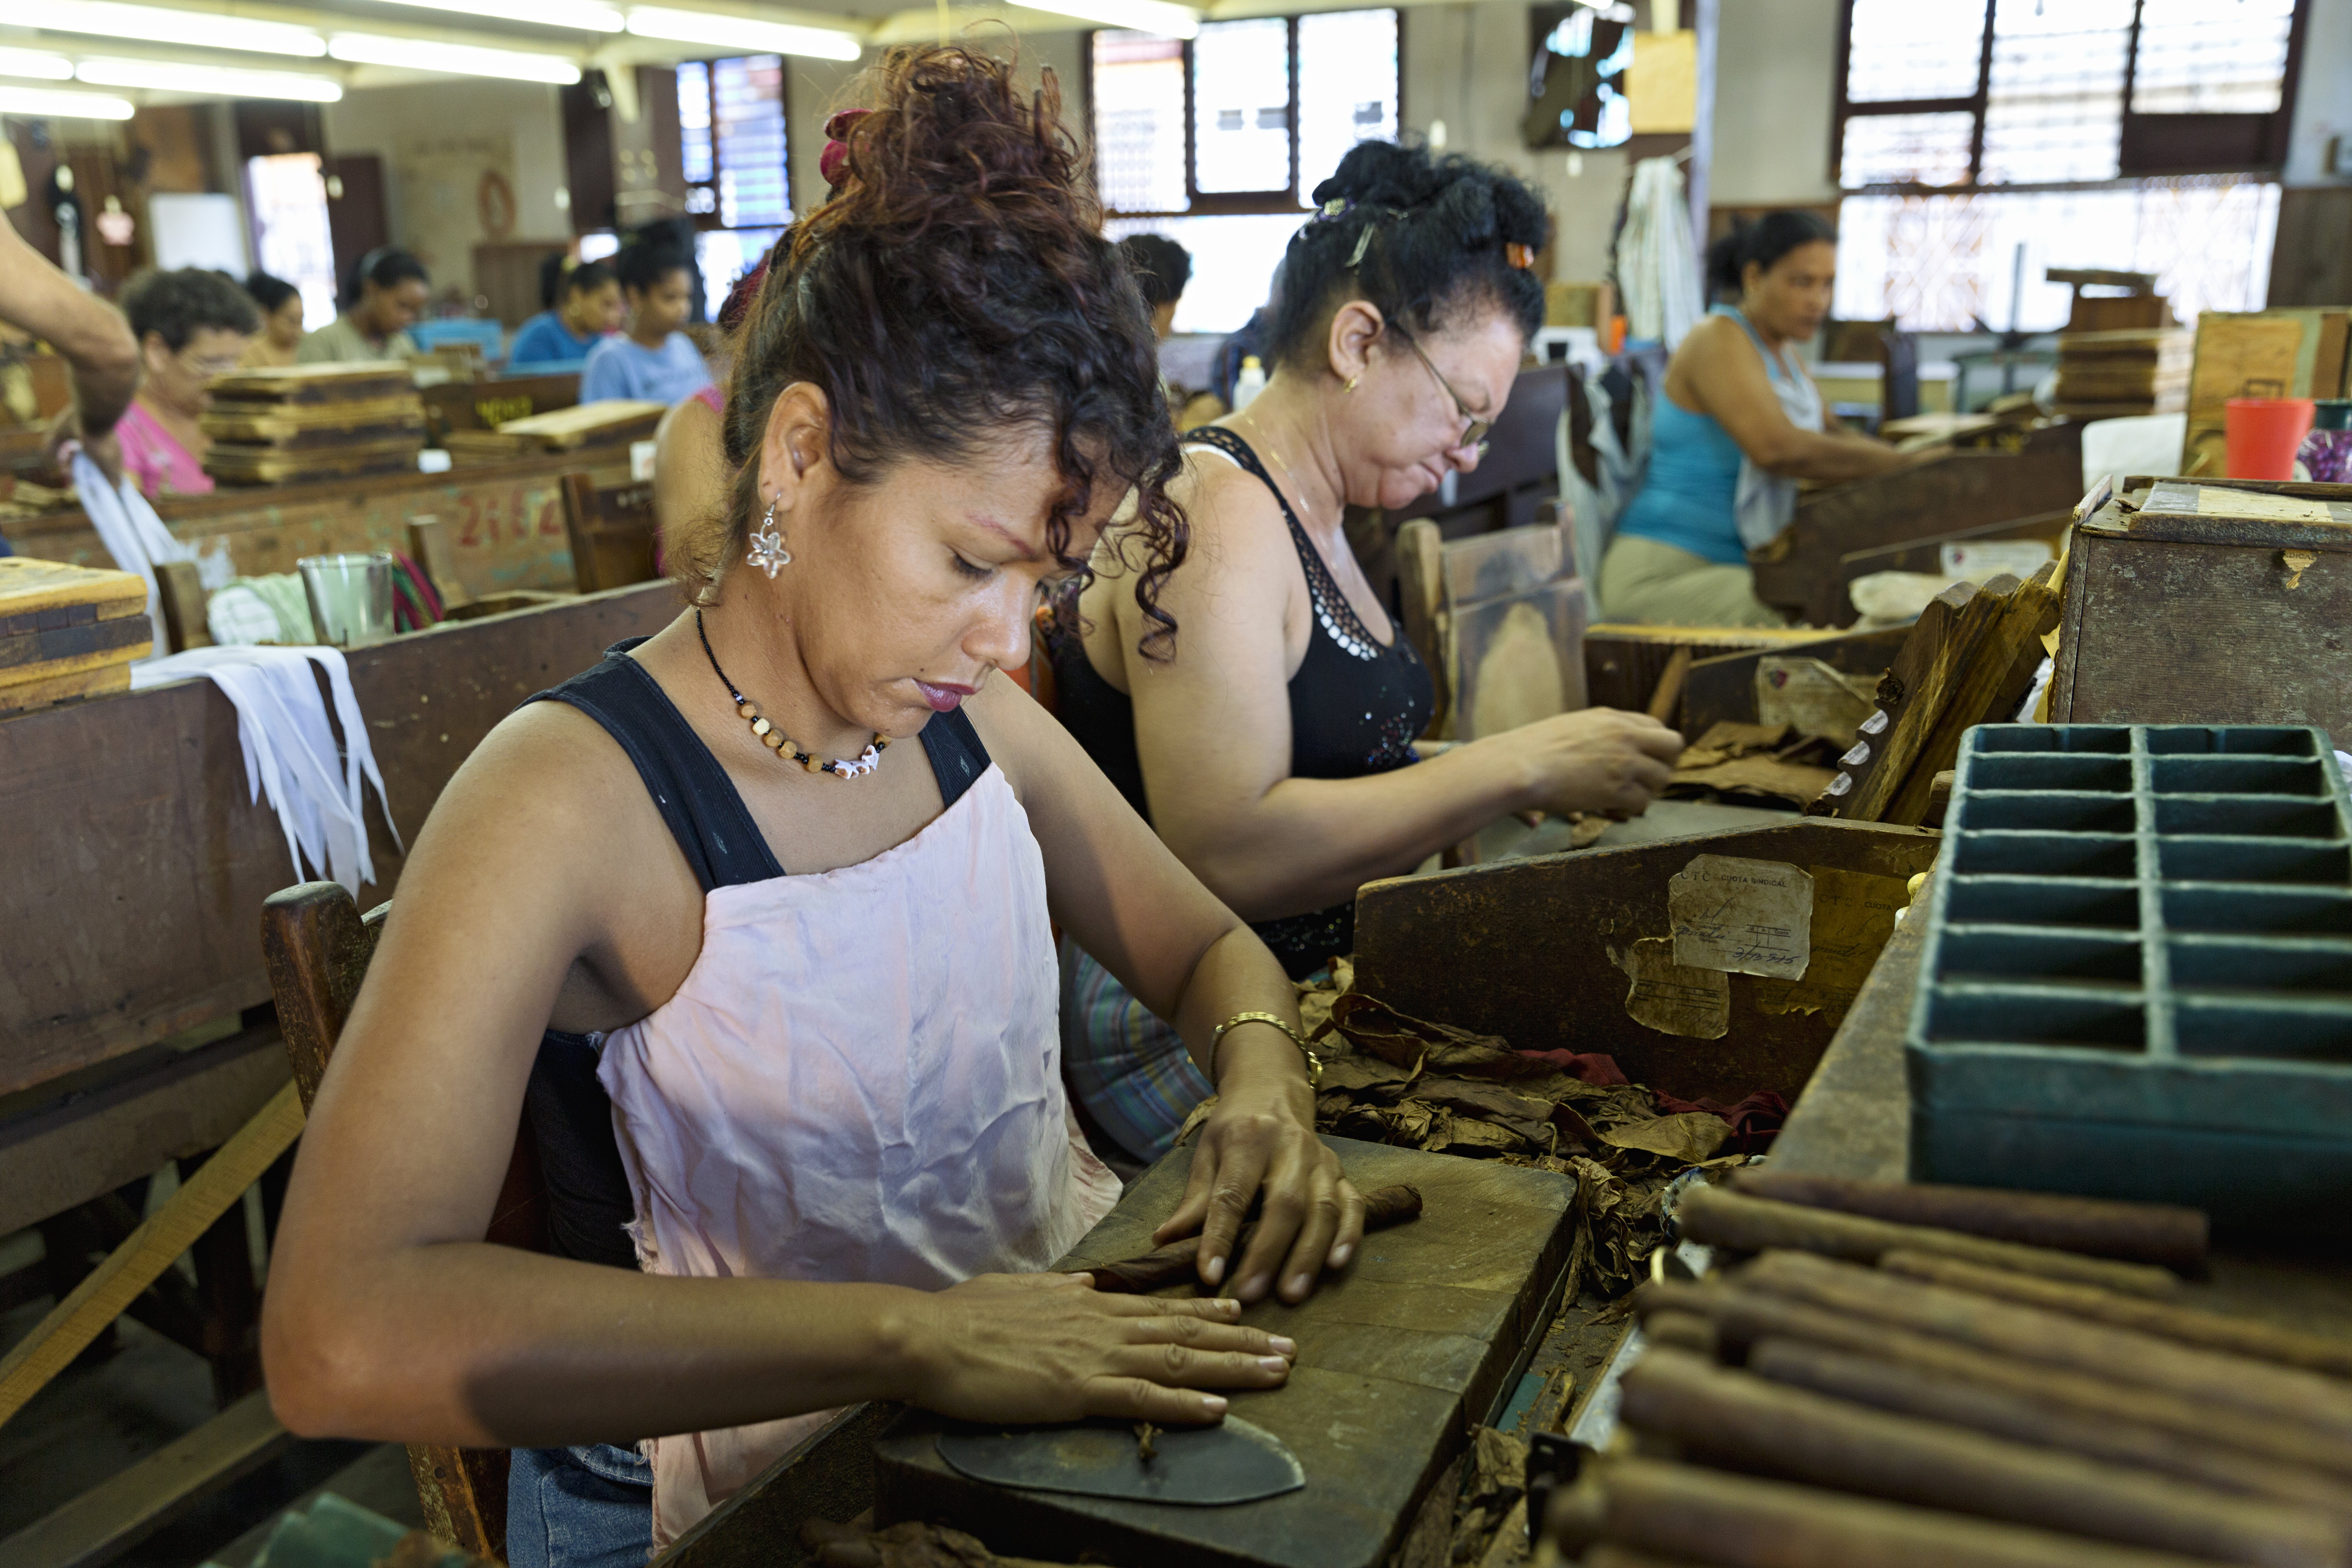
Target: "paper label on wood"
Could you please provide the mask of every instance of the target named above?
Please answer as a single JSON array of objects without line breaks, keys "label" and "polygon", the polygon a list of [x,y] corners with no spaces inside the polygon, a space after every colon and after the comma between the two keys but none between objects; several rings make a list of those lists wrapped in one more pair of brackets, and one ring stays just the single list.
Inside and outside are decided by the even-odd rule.
[{"label": "paper label on wood", "polygon": [[1948,577],[1981,582],[2003,572],[2025,580],[2055,558],[2050,543],[2037,540],[2003,540],[1942,544],[1939,553],[1941,570]]},{"label": "paper label on wood", "polygon": [[1805,870],[1780,862],[1701,854],[1670,879],[1668,902],[1675,962],[1690,967],[1790,980],[1802,979],[1809,965],[1813,880]]},{"label": "paper label on wood", "polygon": [[1817,658],[1769,655],[1759,660],[1754,681],[1759,723],[1766,726],[1792,725],[1801,735],[1831,737],[1843,748],[1853,745],[1859,723],[1874,711],[1877,678],[1845,673]]},{"label": "paper label on wood", "polygon": [[1842,1016],[1871,971],[1909,897],[1906,880],[1823,867],[1811,868],[1812,904],[1810,930],[1811,962],[1801,981],[1759,980],[1755,990],[1759,1010],[1769,1014],[1829,1012]]},{"label": "paper label on wood", "polygon": [[1639,939],[1618,963],[1631,979],[1625,1006],[1632,1020],[1664,1033],[1700,1039],[1720,1039],[1727,1031],[1729,991],[1727,975],[1718,970],[1690,967],[1675,963],[1673,938]]}]

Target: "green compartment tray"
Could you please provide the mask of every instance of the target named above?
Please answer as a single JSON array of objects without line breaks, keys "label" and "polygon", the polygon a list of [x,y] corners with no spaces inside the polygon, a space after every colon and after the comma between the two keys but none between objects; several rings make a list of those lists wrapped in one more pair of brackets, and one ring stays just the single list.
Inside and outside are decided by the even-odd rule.
[{"label": "green compartment tray", "polygon": [[2206,1208],[2220,1225],[2352,1233],[2352,805],[2325,731],[2294,727],[1986,725],[1963,737],[1944,844],[1920,917],[1929,922],[1906,1049],[1914,1179],[2178,1203]]}]

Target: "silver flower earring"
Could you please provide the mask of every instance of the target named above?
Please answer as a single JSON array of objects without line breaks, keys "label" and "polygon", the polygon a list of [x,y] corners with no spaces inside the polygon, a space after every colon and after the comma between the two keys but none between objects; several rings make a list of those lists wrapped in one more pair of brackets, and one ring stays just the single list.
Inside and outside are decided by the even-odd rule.
[{"label": "silver flower earring", "polygon": [[772,498],[759,528],[751,536],[746,560],[751,565],[760,568],[772,580],[781,568],[790,563],[793,558],[774,523],[776,502]]}]

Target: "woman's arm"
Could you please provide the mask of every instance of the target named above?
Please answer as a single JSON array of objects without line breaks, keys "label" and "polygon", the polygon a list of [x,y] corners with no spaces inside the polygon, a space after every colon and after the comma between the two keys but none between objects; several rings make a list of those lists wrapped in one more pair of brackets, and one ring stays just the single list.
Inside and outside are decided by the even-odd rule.
[{"label": "woman's arm", "polygon": [[394,1440],[498,1446],[566,1444],[726,1426],[885,1396],[978,1419],[1027,1422],[1099,1414],[1177,1422],[1215,1418],[1223,1402],[1198,1390],[1278,1384],[1283,1345],[1235,1325],[1233,1304],[1101,1296],[1065,1277],[988,1277],[938,1294],[867,1285],[663,1278],[527,1253],[482,1242],[517,1131],[524,1089],[543,1026],[610,1027],[642,1014],[681,979],[699,943],[701,896],[616,745],[583,716],[544,703],[507,720],[451,782],[419,837],[381,943],[311,1110],[278,1240],[262,1331],[272,1405],[295,1431]]},{"label": "woman's arm", "polygon": [[1867,477],[1908,467],[1916,460],[1885,444],[1847,432],[1809,432],[1791,423],[1782,409],[1758,350],[1736,322],[1719,316],[1701,324],[1682,345],[1670,370],[1666,394],[1681,405],[1714,417],[1749,459],[1769,472],[1788,478],[1831,481]]},{"label": "woman's arm", "polygon": [[[1314,1106],[1301,1050],[1279,1027],[1263,1023],[1242,1024],[1213,1043],[1216,1026],[1242,1012],[1269,1012],[1297,1028],[1296,989],[1263,942],[1172,856],[1062,728],[1008,681],[994,681],[971,708],[988,747],[1015,784],[1043,850],[1055,920],[1153,1012],[1175,1025],[1197,1065],[1218,1087],[1218,1107],[1201,1134],[1183,1201],[1158,1232],[1160,1241],[1202,1230],[1201,1278],[1213,1289],[1230,1277],[1241,1300],[1255,1300],[1273,1289],[1291,1302],[1307,1296],[1323,1268],[1342,1267],[1361,1236],[1362,1202],[1313,1131]],[[1228,1269],[1232,1240],[1261,1192],[1265,1211],[1248,1250]]]},{"label": "woman's arm", "polygon": [[1681,743],[1676,734],[1646,717],[1601,709],[1563,715],[1458,746],[1413,766],[1340,781],[1292,777],[1286,620],[1303,615],[1295,551],[1273,503],[1255,479],[1237,473],[1188,485],[1184,500],[1195,526],[1192,554],[1164,587],[1160,602],[1180,622],[1173,658],[1156,662],[1133,652],[1143,629],[1124,580],[1104,596],[1129,677],[1138,748],[1154,826],[1173,853],[1244,920],[1260,921],[1311,911],[1350,899],[1364,881],[1403,872],[1507,813],[1523,809],[1641,811],[1664,784]]}]

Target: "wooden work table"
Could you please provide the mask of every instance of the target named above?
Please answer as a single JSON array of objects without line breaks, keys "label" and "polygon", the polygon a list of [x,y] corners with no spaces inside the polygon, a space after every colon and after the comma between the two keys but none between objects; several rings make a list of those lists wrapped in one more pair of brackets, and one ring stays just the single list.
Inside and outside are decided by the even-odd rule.
[{"label": "wooden work table", "polygon": [[[224,487],[208,495],[165,499],[156,510],[173,535],[204,554],[224,548],[239,575],[292,572],[299,557],[328,552],[408,549],[407,525],[414,517],[436,516],[448,529],[457,574],[466,591],[476,598],[522,589],[571,590],[575,583],[561,493],[563,475],[586,469],[602,488],[628,481],[627,453],[623,451],[572,452],[456,468],[441,474],[396,474],[362,479],[257,487]],[[0,521],[0,534],[18,554],[101,567],[114,564],[84,511],[72,509]]]},{"label": "wooden work table", "polygon": [[[1780,1171],[1891,1181],[1908,1179],[1910,1110],[1903,1046],[1924,946],[1925,922],[1915,914],[1899,924],[1775,1142],[1770,1164]],[[2352,1338],[2352,1268],[2337,1256],[2226,1237],[2218,1238],[2211,1256],[2211,1279],[2187,1286],[2179,1299],[2185,1303],[2273,1321],[2299,1329]]]},{"label": "wooden work table", "polygon": [[[31,1089],[270,1000],[257,929],[263,898],[311,874],[293,868],[274,810],[250,797],[233,704],[210,682],[199,679],[32,712],[0,721],[0,798],[9,802],[9,847],[0,865],[0,1097]],[[677,588],[664,581],[435,628],[351,652],[350,669],[399,831],[410,843],[447,780],[491,727],[528,696],[593,664],[609,644],[659,630],[679,608]],[[377,882],[360,890],[363,907],[390,896],[403,864],[372,795],[367,810]]]}]

